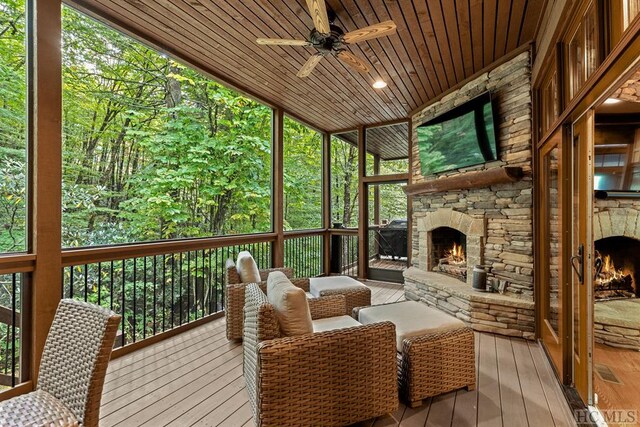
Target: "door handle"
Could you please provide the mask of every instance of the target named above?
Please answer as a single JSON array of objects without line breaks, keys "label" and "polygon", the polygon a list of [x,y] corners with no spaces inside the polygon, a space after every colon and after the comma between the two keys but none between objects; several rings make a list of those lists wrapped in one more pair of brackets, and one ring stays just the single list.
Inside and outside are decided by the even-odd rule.
[{"label": "door handle", "polygon": [[[578,248],[578,254],[571,257],[570,262],[573,269],[578,277],[580,283],[582,284],[584,281],[584,245],[580,244]],[[578,264],[576,266],[576,260]]]}]

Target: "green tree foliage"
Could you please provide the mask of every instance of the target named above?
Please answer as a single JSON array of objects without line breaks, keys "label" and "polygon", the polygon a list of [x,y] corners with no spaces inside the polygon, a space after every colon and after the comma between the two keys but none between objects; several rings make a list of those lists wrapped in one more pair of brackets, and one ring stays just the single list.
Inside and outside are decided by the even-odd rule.
[{"label": "green tree foliage", "polygon": [[331,142],[331,177],[332,221],[340,223],[346,227],[357,227],[358,219],[358,155],[356,146],[336,137],[332,137]]}]

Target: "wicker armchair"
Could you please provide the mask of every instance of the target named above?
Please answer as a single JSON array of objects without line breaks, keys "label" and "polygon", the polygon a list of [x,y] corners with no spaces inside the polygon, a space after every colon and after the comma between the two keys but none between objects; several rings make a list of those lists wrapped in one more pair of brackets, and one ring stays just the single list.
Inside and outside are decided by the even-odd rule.
[{"label": "wicker armchair", "polygon": [[[395,411],[398,407],[398,393],[396,375],[395,327],[391,322],[387,322],[282,338],[277,318],[263,291],[255,284],[249,284],[246,290],[245,322],[244,327],[244,373],[250,401],[257,426],[346,425]],[[346,308],[344,295],[326,297],[308,300],[313,320],[344,315]]]},{"label": "wicker armchair", "polygon": [[[245,302],[245,289],[248,283],[242,283],[234,261],[231,258],[226,261],[225,275],[224,296],[225,305],[226,335],[228,340],[241,340],[243,331],[243,310]],[[260,270],[260,276],[262,281],[259,284],[266,293],[266,281],[269,273],[276,271],[282,271],[289,279],[294,274],[291,268],[273,268],[269,269]],[[309,290],[309,284],[308,279],[297,279],[292,281],[297,286],[303,288],[307,293]]]},{"label": "wicker armchair", "polygon": [[40,366],[36,391],[0,403],[0,425],[7,426],[40,425],[72,426],[80,425],[87,427],[98,426],[100,404],[104,380],[120,317],[113,312],[88,303],[63,298],[59,304],[54,320],[47,337]]}]

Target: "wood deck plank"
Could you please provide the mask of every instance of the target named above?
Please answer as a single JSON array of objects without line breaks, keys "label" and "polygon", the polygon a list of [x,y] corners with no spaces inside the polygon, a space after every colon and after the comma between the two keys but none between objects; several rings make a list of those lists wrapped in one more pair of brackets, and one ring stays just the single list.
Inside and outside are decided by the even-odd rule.
[{"label": "wood deck plank", "polygon": [[[216,425],[227,426],[254,425],[242,374],[242,348],[240,344],[227,342],[223,318],[112,361],[108,371],[102,405],[100,426]],[[476,391],[461,390],[425,400],[419,408],[411,409],[401,403],[398,410],[386,416],[360,423],[359,426],[465,426],[509,426],[521,424],[544,425],[551,419],[556,426],[571,426],[575,425],[547,360],[538,344],[478,332],[475,337],[478,382]],[[372,288],[372,303],[377,304],[404,299],[403,285],[370,281],[366,284]],[[516,413],[525,414],[521,419],[513,419]]]}]

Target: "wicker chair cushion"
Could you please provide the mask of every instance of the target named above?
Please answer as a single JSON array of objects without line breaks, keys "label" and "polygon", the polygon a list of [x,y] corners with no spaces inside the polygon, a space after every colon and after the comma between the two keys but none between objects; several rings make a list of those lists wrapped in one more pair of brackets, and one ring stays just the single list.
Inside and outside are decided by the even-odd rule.
[{"label": "wicker chair cushion", "polygon": [[306,294],[303,289],[294,286],[282,272],[273,272],[269,274],[267,282],[267,298],[269,302],[273,307],[281,329],[285,336],[294,336],[308,334],[313,332],[313,328],[312,321]]},{"label": "wicker chair cushion", "polygon": [[256,263],[254,259],[251,254],[247,251],[241,251],[238,255],[236,266],[239,275],[242,283],[259,283],[261,280],[260,276],[260,272]]},{"label": "wicker chair cushion", "polygon": [[332,291],[345,290],[364,287],[367,286],[349,276],[327,276],[329,277],[310,278],[310,291],[313,296],[320,297],[322,291]]},{"label": "wicker chair cushion", "polygon": [[352,316],[343,315],[341,316],[324,318],[320,319],[313,320],[313,331],[314,333],[348,328],[358,326],[362,326],[362,324],[355,320]]},{"label": "wicker chair cushion", "polygon": [[19,426],[79,426],[79,422],[73,413],[61,402],[53,396],[45,391],[38,390],[34,392],[18,396],[14,398],[0,403],[0,425],[8,427]]},{"label": "wicker chair cushion", "polygon": [[365,325],[387,320],[393,322],[396,327],[396,332],[397,350],[401,352],[404,339],[465,328],[464,322],[439,310],[427,306],[419,302],[413,301],[404,301],[396,303],[379,305],[365,308],[359,310],[358,318],[361,323]]}]

